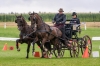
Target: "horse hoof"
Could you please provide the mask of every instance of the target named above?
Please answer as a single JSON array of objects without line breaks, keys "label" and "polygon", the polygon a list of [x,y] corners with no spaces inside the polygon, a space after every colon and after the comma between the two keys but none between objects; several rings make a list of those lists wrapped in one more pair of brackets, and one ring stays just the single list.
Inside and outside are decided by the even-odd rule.
[{"label": "horse hoof", "polygon": [[52,58],[52,55],[50,55],[49,58]]},{"label": "horse hoof", "polygon": [[49,58],[52,58],[52,54],[50,54]]},{"label": "horse hoof", "polygon": [[20,51],[20,48],[18,48],[17,51]]},{"label": "horse hoof", "polygon": [[28,57],[25,58],[28,59]]},{"label": "horse hoof", "polygon": [[44,58],[48,58],[48,56],[46,55],[44,55]]},{"label": "horse hoof", "polygon": [[47,52],[49,50],[45,48],[44,50]]},{"label": "horse hoof", "polygon": [[33,57],[35,54],[35,52],[33,52],[32,55]]},{"label": "horse hoof", "polygon": [[56,57],[59,58],[60,58],[60,56]]},{"label": "horse hoof", "polygon": [[47,52],[43,52],[43,55],[47,54],[45,53]]},{"label": "horse hoof", "polygon": [[45,58],[43,55],[41,58]]}]

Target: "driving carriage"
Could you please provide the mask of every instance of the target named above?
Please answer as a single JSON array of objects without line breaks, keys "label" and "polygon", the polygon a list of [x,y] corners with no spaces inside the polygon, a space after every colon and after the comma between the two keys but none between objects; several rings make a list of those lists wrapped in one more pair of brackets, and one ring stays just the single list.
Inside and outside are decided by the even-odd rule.
[{"label": "driving carriage", "polygon": [[[69,23],[70,24],[65,24],[65,33],[67,41],[71,43],[71,47],[72,48],[68,49],[65,45],[61,44],[61,54],[60,52],[61,57],[63,57],[65,52],[65,50],[69,50],[70,51],[70,56],[73,57],[78,57],[79,55],[79,51],[81,48],[81,52],[83,56],[84,51],[86,48],[87,46],[88,48],[88,52],[90,57],[92,50],[92,43],[90,37],[87,35],[84,36],[80,38],[78,35],[78,33],[82,32],[81,31],[80,26],[80,24],[77,24],[77,25]],[[57,53],[55,49],[54,52],[54,53],[57,58]]]},{"label": "driving carriage", "polygon": [[[69,50],[70,52],[70,56],[73,57],[78,57],[79,53],[79,48],[81,48],[82,55],[83,53],[87,46],[88,46],[89,52],[88,50],[89,55],[91,55],[92,47],[92,43],[90,37],[87,35],[83,36],[85,37],[79,38],[77,34],[78,33],[80,33],[80,27],[79,25],[69,24],[65,24],[65,30],[66,40],[65,45],[62,41],[64,40],[60,37],[62,36],[62,32],[57,28],[53,26],[49,26],[48,24],[44,23],[44,22],[40,16],[36,13],[33,12],[33,13],[28,14],[30,15],[29,19],[31,22],[31,27],[34,29],[36,25],[36,31],[32,34],[36,34],[36,38],[35,38],[36,40],[32,42],[36,42],[38,39],[41,43],[41,47],[43,47],[48,40],[50,45],[51,43],[50,47],[51,46],[47,52],[47,50],[45,51],[49,58],[53,52],[55,56],[59,58],[59,57],[63,57],[63,56],[65,52],[65,50]],[[67,46],[67,44],[70,44],[70,47]],[[42,49],[45,50],[45,47]]]}]

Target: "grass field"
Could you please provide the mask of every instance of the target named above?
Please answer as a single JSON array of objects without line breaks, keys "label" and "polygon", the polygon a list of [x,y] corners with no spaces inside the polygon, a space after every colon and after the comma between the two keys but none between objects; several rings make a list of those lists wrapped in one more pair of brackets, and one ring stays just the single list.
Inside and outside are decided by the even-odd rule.
[{"label": "grass field", "polygon": [[[59,58],[55,58],[53,55],[53,58],[49,59],[45,58],[45,59],[38,58],[34,58],[32,55],[32,51],[31,50],[33,48],[30,48],[30,51],[29,59],[27,59],[25,58],[26,54],[26,49],[27,45],[26,44],[20,45],[21,51],[19,52],[18,53],[15,46],[15,42],[13,41],[0,41],[0,66],[100,66],[100,58],[93,58],[91,55],[91,57],[86,59],[82,58],[81,51],[79,57],[77,58],[70,58],[69,54],[69,50],[68,52],[67,50],[63,58],[57,59]],[[16,27],[8,27],[5,29],[2,27],[0,27],[0,37],[18,37],[19,33],[19,32]],[[91,28],[87,28],[87,30],[82,29],[82,31],[81,35],[78,36],[81,37],[85,35],[89,35],[92,39],[93,36],[100,36],[100,28],[92,27]],[[100,46],[100,41],[92,41],[93,45],[93,51],[99,51],[100,53],[99,44]],[[2,51],[2,49],[5,43],[7,43],[8,47],[8,50],[6,51]],[[14,50],[9,50],[10,45],[11,46],[14,46]],[[40,50],[37,46],[36,44],[36,51],[40,51]]]}]

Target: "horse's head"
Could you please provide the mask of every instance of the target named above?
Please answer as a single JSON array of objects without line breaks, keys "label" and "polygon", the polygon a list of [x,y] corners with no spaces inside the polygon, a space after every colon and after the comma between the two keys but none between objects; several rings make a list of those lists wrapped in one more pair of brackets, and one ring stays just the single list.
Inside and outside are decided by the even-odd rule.
[{"label": "horse's head", "polygon": [[34,30],[35,27],[35,24],[37,24],[41,23],[42,19],[41,18],[38,14],[33,12],[34,13],[29,13],[30,17],[28,18],[31,22],[31,26]]},{"label": "horse's head", "polygon": [[28,20],[31,21],[31,26],[34,30],[35,26],[35,24],[37,20],[34,12],[33,13],[29,13],[30,17],[29,16]]},{"label": "horse's head", "polygon": [[20,31],[23,30],[23,29],[25,25],[25,21],[22,15],[22,13],[20,16],[16,16],[15,24],[16,22],[18,27],[18,28]]}]

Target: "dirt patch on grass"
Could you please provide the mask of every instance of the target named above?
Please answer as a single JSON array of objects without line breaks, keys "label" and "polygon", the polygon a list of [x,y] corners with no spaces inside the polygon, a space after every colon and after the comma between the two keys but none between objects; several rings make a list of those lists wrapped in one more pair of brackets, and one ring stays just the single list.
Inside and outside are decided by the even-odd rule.
[{"label": "dirt patch on grass", "polygon": [[[100,27],[100,22],[85,22],[87,27]],[[18,25],[14,22],[0,22],[0,26],[4,26],[6,23],[6,26],[15,27]],[[51,26],[53,25],[52,22],[45,22]],[[84,25],[84,24],[85,23],[81,22],[83,28]],[[32,23],[28,22],[29,25]]]}]

